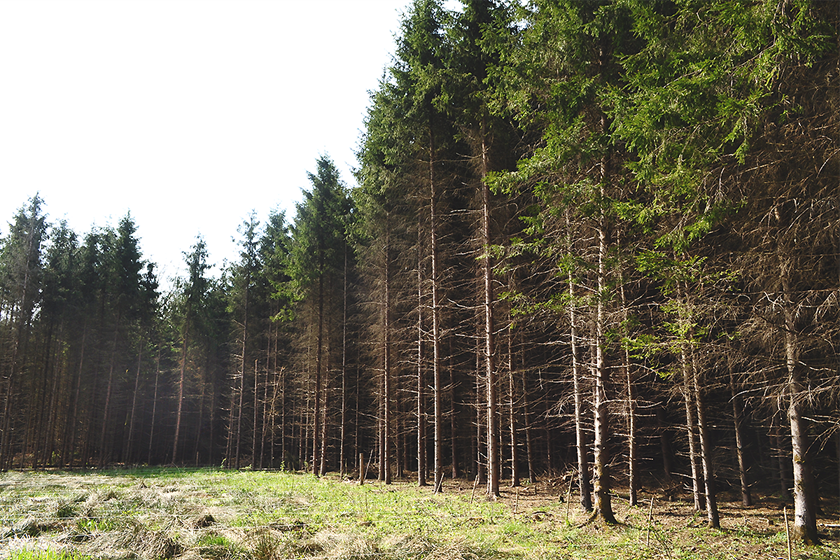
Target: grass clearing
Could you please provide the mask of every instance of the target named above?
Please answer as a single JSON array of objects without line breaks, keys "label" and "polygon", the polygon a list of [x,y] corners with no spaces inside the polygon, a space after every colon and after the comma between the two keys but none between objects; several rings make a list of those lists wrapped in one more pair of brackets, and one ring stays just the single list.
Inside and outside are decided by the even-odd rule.
[{"label": "grass clearing", "polygon": [[[502,500],[491,502],[472,494],[469,482],[450,481],[439,496],[405,481],[388,486],[374,483],[361,486],[331,477],[318,478],[302,474],[204,469],[142,469],[87,472],[0,472],[0,557],[13,560],[162,559],[264,560],[295,559],[445,560],[462,559],[680,559],[787,558],[787,544],[781,502],[769,499],[750,509],[724,500],[721,505],[722,530],[709,530],[687,501],[669,502],[656,499],[650,524],[648,506],[631,508],[617,496],[613,505],[621,525],[610,527],[584,523],[585,517],[558,497],[562,492],[549,482],[504,490]],[[840,533],[824,533],[821,547],[794,547],[794,558],[814,560],[840,559]],[[836,518],[838,511],[823,508]]]}]

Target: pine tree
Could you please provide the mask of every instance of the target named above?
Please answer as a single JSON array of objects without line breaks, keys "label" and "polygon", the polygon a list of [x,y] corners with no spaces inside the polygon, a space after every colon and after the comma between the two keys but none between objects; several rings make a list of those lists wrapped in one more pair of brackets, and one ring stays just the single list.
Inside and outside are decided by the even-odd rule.
[{"label": "pine tree", "polygon": [[178,453],[182,422],[182,414],[185,396],[186,378],[192,331],[201,331],[203,318],[203,307],[209,286],[205,273],[208,268],[207,259],[208,254],[204,240],[199,235],[189,253],[184,253],[185,261],[187,265],[187,278],[179,284],[180,292],[179,311],[181,322],[180,328],[181,348],[176,418],[172,454],[172,462],[177,463],[179,457]]},{"label": "pine tree", "polygon": [[313,190],[303,191],[304,201],[297,206],[297,214],[292,229],[292,244],[289,273],[297,289],[297,297],[311,304],[314,309],[314,379],[311,468],[314,475],[323,474],[325,466],[321,459],[326,450],[327,416],[324,405],[326,381],[329,370],[323,363],[329,359],[325,352],[329,347],[327,323],[328,304],[331,300],[329,291],[332,282],[343,261],[342,247],[346,229],[345,218],[349,213],[349,205],[346,192],[334,163],[325,155],[316,160],[317,171],[308,175]]}]

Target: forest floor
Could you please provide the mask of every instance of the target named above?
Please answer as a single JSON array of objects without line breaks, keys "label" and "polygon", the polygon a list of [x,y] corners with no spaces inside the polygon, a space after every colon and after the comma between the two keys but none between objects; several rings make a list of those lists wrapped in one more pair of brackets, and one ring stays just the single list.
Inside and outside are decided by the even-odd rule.
[{"label": "forest floor", "polygon": [[[273,472],[174,468],[72,472],[0,472],[0,558],[19,560],[80,560],[106,558],[254,560],[305,559],[403,560],[506,559],[788,559],[783,502],[774,498],[763,498],[747,509],[724,494],[720,507],[722,529],[707,529],[703,514],[695,514],[690,496],[680,488],[640,493],[640,506],[630,507],[620,491],[612,500],[619,526],[590,523],[578,509],[575,496],[568,502],[568,479],[548,479],[516,489],[504,486],[500,500],[490,501],[469,481],[445,480],[441,495],[405,479],[388,486],[370,480],[362,486],[338,478]],[[840,524],[840,510],[824,505],[820,522],[821,546],[807,547],[793,543],[791,559],[840,560],[840,530],[826,525]]]}]

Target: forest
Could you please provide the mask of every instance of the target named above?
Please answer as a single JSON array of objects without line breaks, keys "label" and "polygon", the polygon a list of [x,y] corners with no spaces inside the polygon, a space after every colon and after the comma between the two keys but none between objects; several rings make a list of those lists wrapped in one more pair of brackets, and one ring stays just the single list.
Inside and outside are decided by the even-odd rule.
[{"label": "forest", "polygon": [[607,523],[615,522],[611,500],[620,491],[633,505],[646,485],[685,491],[711,527],[719,527],[718,496],[734,492],[748,507],[758,494],[774,494],[793,503],[797,538],[817,542],[817,515],[840,496],[840,3],[811,0],[462,0],[461,10],[447,11],[439,0],[412,0],[402,17],[391,64],[372,93],[357,152],[356,187],[349,188],[328,156],[317,159],[294,217],[274,212],[261,224],[253,214],[238,228],[239,257],[213,278],[202,238],[184,252],[187,273],[163,291],[153,262],[144,259],[134,218],[81,233],[47,219],[39,196],[24,202],[0,235],[0,469],[95,468],[118,465],[212,465],[235,469],[291,469],[358,477],[361,470],[389,485],[393,476],[440,489],[443,478],[475,480],[492,500],[504,486],[572,472],[580,508]]}]

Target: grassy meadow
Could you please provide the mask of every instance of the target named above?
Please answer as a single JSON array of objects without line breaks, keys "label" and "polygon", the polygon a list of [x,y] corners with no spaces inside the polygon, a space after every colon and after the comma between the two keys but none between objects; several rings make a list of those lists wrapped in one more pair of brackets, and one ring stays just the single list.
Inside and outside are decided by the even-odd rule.
[{"label": "grassy meadow", "polygon": [[[617,495],[613,504],[621,524],[612,528],[589,522],[568,499],[568,480],[546,480],[517,489],[505,488],[502,500],[490,502],[467,481],[446,481],[441,495],[406,481],[387,486],[371,481],[362,486],[333,477],[318,478],[302,474],[201,469],[142,469],[92,472],[0,472],[0,557],[14,560],[151,559],[355,559],[359,560],[520,558],[583,559],[787,559],[788,551],[782,503],[768,498],[752,509],[725,500],[721,505],[722,530],[706,529],[703,515],[695,515],[690,501],[667,501],[663,495],[643,494],[644,506],[631,507]],[[840,533],[821,525],[822,545],[810,548],[793,545],[793,559],[840,559]],[[837,509],[824,512],[837,518]]]}]

